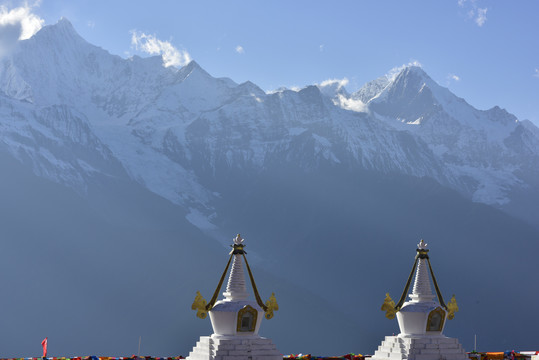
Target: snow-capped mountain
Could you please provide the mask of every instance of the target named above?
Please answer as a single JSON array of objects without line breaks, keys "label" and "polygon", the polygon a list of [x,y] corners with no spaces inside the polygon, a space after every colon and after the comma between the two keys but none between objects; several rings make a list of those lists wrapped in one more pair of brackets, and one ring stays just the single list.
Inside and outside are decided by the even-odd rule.
[{"label": "snow-capped mountain", "polygon": [[36,173],[84,192],[84,178],[95,172],[109,175],[121,166],[128,175],[152,191],[176,203],[192,209],[192,220],[211,228],[209,217],[214,216],[212,201],[219,197],[215,180],[228,171],[240,171],[255,175],[272,163],[288,163],[312,172],[322,162],[389,173],[395,172],[418,177],[427,176],[466,195],[475,201],[500,206],[510,203],[512,190],[537,186],[526,179],[535,178],[539,153],[539,138],[534,124],[520,122],[512,115],[497,107],[486,111],[477,110],[436,83],[420,68],[411,66],[368,83],[358,91],[350,95],[343,89],[334,85],[309,86],[299,91],[284,90],[268,94],[252,83],[235,84],[231,79],[215,79],[194,62],[180,69],[165,68],[160,57],[122,59],[88,43],[77,34],[68,20],[62,19],[55,25],[45,27],[29,40],[21,41],[17,52],[1,60],[0,79],[3,106],[2,141],[15,156],[31,160]]},{"label": "snow-capped mountain", "polygon": [[440,87],[420,68],[412,67],[405,69],[386,87],[368,100],[369,107],[376,115],[397,127],[413,133],[427,143],[431,151],[448,172],[447,178],[442,180],[461,192],[471,196],[474,201],[490,204],[503,205],[510,201],[510,188],[528,186],[517,173],[536,173],[537,168],[529,165],[537,161],[538,138],[534,136],[512,115],[497,107],[484,111],[477,110],[453,94],[448,89]]},{"label": "snow-capped mountain", "polygon": [[[211,239],[228,239],[239,230],[247,234],[253,267],[264,268],[262,284],[276,285],[287,324],[297,322],[319,330],[315,333],[284,329],[278,321],[263,326],[273,331],[281,351],[350,352],[361,338],[361,351],[372,351],[389,328],[374,312],[388,287],[400,289],[403,280],[394,274],[410,264],[401,253],[410,250],[421,236],[438,248],[437,266],[453,276],[436,273],[440,282],[463,298],[462,316],[471,320],[455,326],[470,339],[475,331],[508,348],[531,344],[536,338],[533,327],[537,320],[517,298],[502,296],[492,305],[498,289],[525,288],[530,299],[539,296],[539,290],[528,276],[539,271],[535,257],[539,230],[539,129],[529,121],[520,121],[498,107],[485,111],[477,110],[432,80],[420,67],[408,66],[371,81],[355,93],[348,93],[341,82],[328,82],[294,91],[285,89],[267,93],[251,82],[238,84],[228,78],[214,78],[193,61],[182,68],[164,67],[161,57],[123,59],[84,41],[65,18],[54,25],[45,27],[0,61],[0,227],[8,245],[1,250],[3,273],[8,273],[21,259],[32,259],[6,286],[9,295],[24,285],[24,300],[43,290],[41,254],[46,253],[48,279],[59,293],[69,293],[73,288],[93,295],[78,297],[80,319],[66,316],[54,296],[39,297],[31,308],[13,296],[3,296],[0,308],[15,308],[9,318],[13,322],[47,303],[66,318],[60,323],[51,315],[41,315],[67,339],[62,348],[111,349],[110,336],[121,337],[122,349],[129,349],[131,338],[139,339],[141,328],[153,330],[161,322],[176,330],[161,329],[158,342],[146,348],[185,352],[199,334],[187,333],[191,325],[175,329],[178,317],[187,323],[195,318],[186,312],[197,285],[213,286],[211,274],[220,272],[220,249]],[[511,317],[526,316],[527,332],[500,340],[497,330],[511,321]],[[103,330],[86,329],[91,341],[70,345],[76,334],[63,324],[81,320]],[[14,343],[25,337],[24,324],[16,329],[6,325],[0,337]],[[167,299],[181,297],[181,311],[170,317],[175,298],[164,306],[155,295],[167,289]],[[366,309],[343,307],[342,298],[360,300]],[[182,346],[165,337],[182,334]],[[88,258],[89,266],[80,266],[72,258]],[[110,322],[121,330],[102,328],[100,322]],[[506,266],[508,259],[518,258],[519,266]],[[507,239],[518,239],[518,246],[507,246]],[[375,278],[366,269],[380,269]],[[101,295],[111,292],[116,303]],[[122,301],[132,300],[127,311]],[[334,328],[350,329],[339,334]],[[170,291],[180,281],[181,289]],[[139,296],[140,289],[152,294]],[[293,348],[301,343],[310,348]],[[498,311],[504,305],[510,313]]]}]

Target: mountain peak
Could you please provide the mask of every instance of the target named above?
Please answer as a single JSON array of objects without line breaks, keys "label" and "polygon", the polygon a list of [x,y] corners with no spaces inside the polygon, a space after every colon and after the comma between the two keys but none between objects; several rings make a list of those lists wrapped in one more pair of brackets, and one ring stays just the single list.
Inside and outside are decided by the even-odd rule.
[{"label": "mountain peak", "polygon": [[431,79],[421,67],[414,65],[406,66],[395,72],[393,76],[387,75],[389,81],[385,87],[374,97],[370,100],[371,108],[380,114],[397,118],[401,121],[414,123],[436,109],[440,104],[440,100],[451,95],[443,91],[439,85]]},{"label": "mountain peak", "polygon": [[49,29],[49,31],[52,31],[65,34],[77,35],[78,37],[78,34],[75,29],[71,22],[65,17],[61,17],[57,22],[56,24],[46,26],[42,29]]},{"label": "mountain peak", "polygon": [[426,73],[421,66],[413,64],[411,65],[409,65],[405,66],[401,72],[411,73],[421,75],[427,75]]},{"label": "mountain peak", "polygon": [[[63,42],[65,41],[72,42],[86,42],[77,32],[70,21],[66,17],[61,17],[56,24],[44,26],[43,28],[34,35],[34,38],[39,39],[40,42],[45,41],[51,41],[51,40]],[[46,37],[49,40],[45,40]]]},{"label": "mountain peak", "polygon": [[377,101],[388,101],[398,100],[399,102],[407,98],[411,100],[416,97],[419,93],[426,91],[430,89],[439,87],[420,66],[414,65],[409,65],[398,69],[396,69],[385,76],[388,80],[383,90],[375,97]]},{"label": "mountain peak", "polygon": [[[360,99],[363,103],[367,103],[372,100],[376,101],[380,101],[390,89],[403,82],[414,82],[421,85],[425,83],[429,82],[429,86],[433,81],[419,64],[410,64],[394,68],[384,75],[363,85],[360,89],[352,94],[351,97],[356,100]],[[404,80],[409,78],[409,81]]]},{"label": "mountain peak", "polygon": [[190,76],[193,74],[197,73],[201,75],[206,78],[211,77],[211,75],[204,70],[195,60],[191,60],[188,64],[180,68],[178,72],[178,76],[181,81]]},{"label": "mountain peak", "polygon": [[203,70],[199,64],[194,60],[191,60],[186,66],[185,64],[185,69],[189,71],[194,71],[192,70],[198,69]]},{"label": "mountain peak", "polygon": [[432,85],[433,81],[428,74],[424,71],[422,67],[415,65],[410,65],[405,67],[397,74],[393,80],[394,84],[400,80],[405,79],[416,79],[415,82],[429,83],[428,86]]},{"label": "mountain peak", "polygon": [[509,124],[518,123],[518,119],[512,114],[506,111],[508,110],[503,109],[498,106],[494,106],[494,107],[486,111],[489,115],[489,119],[490,119],[495,122],[497,122],[508,125]]},{"label": "mountain peak", "polygon": [[62,27],[70,28],[74,30],[72,23],[65,17],[61,17],[57,22],[55,25],[55,26]]}]

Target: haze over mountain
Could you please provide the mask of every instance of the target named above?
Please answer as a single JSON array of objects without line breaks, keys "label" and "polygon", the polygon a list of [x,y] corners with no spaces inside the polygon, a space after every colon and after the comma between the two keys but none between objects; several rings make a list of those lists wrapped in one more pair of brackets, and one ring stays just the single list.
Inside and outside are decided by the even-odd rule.
[{"label": "haze over mountain", "polygon": [[[488,351],[539,346],[533,329],[539,315],[530,312],[523,297],[535,299],[539,294],[533,276],[539,269],[535,256],[539,247],[539,129],[497,107],[482,112],[433,81],[420,67],[406,66],[374,80],[351,95],[338,81],[309,86],[297,91],[285,89],[269,93],[249,82],[238,84],[227,78],[214,78],[193,61],[182,68],[164,67],[161,57],[123,59],[84,41],[65,18],[43,28],[29,40],[19,41],[16,51],[0,59],[0,142],[2,230],[5,241],[3,269],[5,289],[1,356],[24,356],[39,353],[31,348],[45,336],[58,344],[55,356],[90,354],[131,355],[143,333],[147,354],[160,355],[187,354],[198,336],[211,333],[209,323],[197,320],[189,307],[197,289],[210,296],[226,261],[226,246],[238,231],[244,235],[263,297],[275,290],[281,309],[272,320],[263,324],[262,331],[285,353],[336,354],[350,352],[373,353],[383,336],[396,331],[396,322],[387,321],[378,310],[387,291],[398,298],[411,266],[415,245],[422,236],[431,245],[433,266],[446,298],[455,292],[461,310],[445,329],[448,335],[460,338],[468,350],[475,333]],[[518,331],[508,330],[518,322]]]}]

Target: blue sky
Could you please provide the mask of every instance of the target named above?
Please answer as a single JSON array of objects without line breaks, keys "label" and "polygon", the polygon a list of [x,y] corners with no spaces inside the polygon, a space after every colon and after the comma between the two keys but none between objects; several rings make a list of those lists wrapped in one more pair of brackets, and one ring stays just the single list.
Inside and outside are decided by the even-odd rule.
[{"label": "blue sky", "polygon": [[266,91],[282,87],[301,87],[331,79],[348,79],[348,91],[355,91],[364,83],[384,74],[393,68],[417,61],[433,79],[481,110],[497,105],[504,108],[522,120],[529,119],[539,124],[539,1],[477,0],[403,1],[366,0],[362,1],[268,1],[176,1],[80,0],[0,1],[0,35],[6,21],[13,21],[14,11],[23,8],[27,11],[18,18],[32,17],[26,24],[40,22],[35,27],[56,23],[61,16],[69,19],[81,36],[90,42],[122,57],[135,55],[148,56],[150,52],[165,52],[169,66],[180,66],[192,58],[213,76],[230,78],[238,82],[250,80]]}]

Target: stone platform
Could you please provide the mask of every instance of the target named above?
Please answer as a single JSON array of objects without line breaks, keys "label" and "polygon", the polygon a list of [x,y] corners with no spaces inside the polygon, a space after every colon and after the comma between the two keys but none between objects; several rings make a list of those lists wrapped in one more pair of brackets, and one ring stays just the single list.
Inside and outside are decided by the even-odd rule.
[{"label": "stone platform", "polygon": [[460,344],[457,339],[443,336],[410,337],[402,336],[386,336],[385,339],[372,356],[372,360],[440,360],[468,360],[468,356]]},{"label": "stone platform", "polygon": [[270,339],[259,337],[245,337],[244,339],[237,337],[233,338],[229,338],[217,336],[202,336],[188,356],[185,360],[282,360],[283,356],[277,349]]}]

